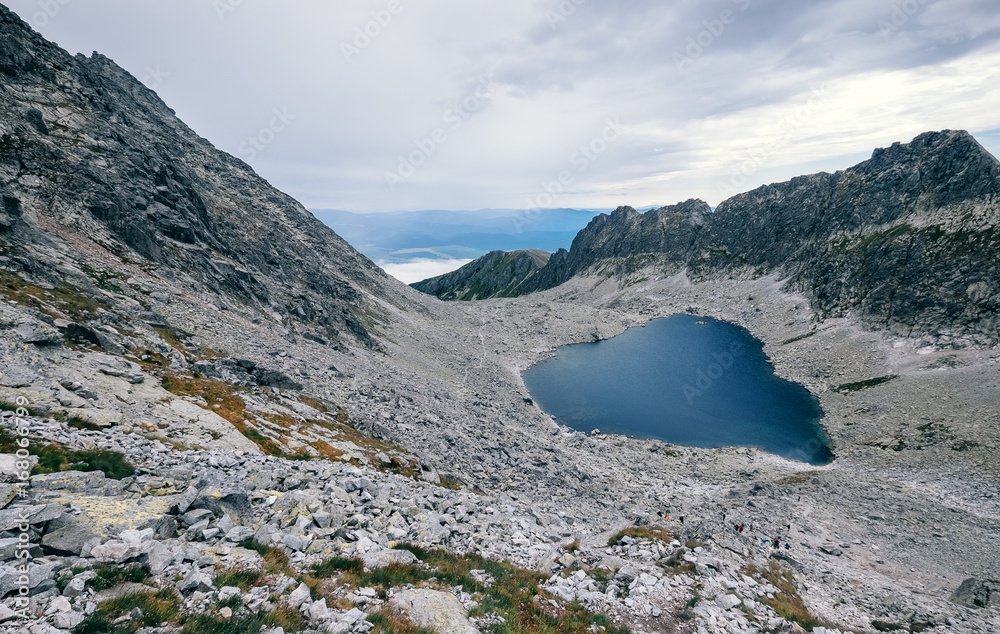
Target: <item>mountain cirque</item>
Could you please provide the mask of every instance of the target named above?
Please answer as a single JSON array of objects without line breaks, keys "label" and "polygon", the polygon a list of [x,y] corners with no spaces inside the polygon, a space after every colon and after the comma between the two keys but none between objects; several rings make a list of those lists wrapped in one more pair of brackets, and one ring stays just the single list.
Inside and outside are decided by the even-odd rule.
[{"label": "mountain cirque", "polygon": [[[435,623],[443,631],[491,631],[504,626],[497,591],[522,578],[525,613],[606,628],[604,617],[583,616],[573,599],[635,632],[800,631],[788,620],[797,595],[829,631],[998,632],[994,579],[1000,576],[997,400],[999,351],[970,339],[873,328],[865,309],[834,315],[793,290],[785,270],[703,276],[651,262],[609,273],[584,271],[560,286],[517,298],[446,304],[390,279],[288,198],[186,128],[153,94],[104,57],[70,57],[0,7],[0,195],[3,201],[0,401],[29,409],[20,426],[56,473],[34,475],[23,499],[16,496],[16,475],[0,486],[1,632],[55,632],[116,621],[128,631],[169,631],[223,619],[270,630],[369,631],[400,606],[414,623]],[[558,426],[531,403],[518,373],[560,345],[610,337],[653,318],[683,311],[721,318],[744,326],[764,341],[778,373],[809,388],[820,400],[837,461],[817,469],[748,449],[700,450],[648,440],[586,435]],[[23,513],[29,526],[28,621],[18,621],[17,525]],[[99,453],[108,474],[57,469],[96,462],[97,451],[118,451],[131,466]],[[394,562],[395,582],[366,573]],[[759,540],[775,536],[791,546],[775,552]],[[5,415],[8,438],[18,432],[15,415]],[[427,547],[471,558],[447,560]],[[735,521],[751,527],[743,536],[732,532]]]},{"label": "mountain cirque", "polygon": [[[530,279],[508,281],[504,296],[554,287],[579,274],[624,275],[654,264],[659,272],[684,272],[693,280],[773,274],[785,279],[787,290],[806,292],[813,307],[826,318],[853,313],[864,325],[907,336],[927,334],[985,345],[1000,343],[1000,271],[996,254],[1000,244],[1000,163],[965,131],[923,133],[910,142],[876,150],[870,160],[834,174],[820,173],[762,187],[725,200],[713,211],[704,201],[692,200],[640,214],[628,206],[596,217],[574,240],[570,250],[554,253],[542,269],[526,271]],[[482,265],[476,260],[450,276],[457,288],[479,286]],[[440,280],[428,292],[450,299],[456,294]]]}]

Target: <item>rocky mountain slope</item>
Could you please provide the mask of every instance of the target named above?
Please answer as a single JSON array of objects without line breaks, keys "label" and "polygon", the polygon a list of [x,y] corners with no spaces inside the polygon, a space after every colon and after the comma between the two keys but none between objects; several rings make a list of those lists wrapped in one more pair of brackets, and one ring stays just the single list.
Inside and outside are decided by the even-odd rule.
[{"label": "rocky mountain slope", "polygon": [[[445,303],[388,278],[244,165],[195,136],[150,92],[104,57],[69,57],[0,6],[0,296],[0,632],[338,632],[449,631],[654,632],[826,632],[925,631],[988,633],[1000,630],[995,602],[1000,550],[993,547],[1000,515],[995,349],[943,347],[935,337],[903,337],[863,330],[851,317],[831,319],[773,277],[691,279],[654,263],[619,278],[581,273],[556,288],[512,299]],[[611,337],[651,319],[685,310],[735,322],[761,338],[778,374],[803,384],[819,398],[837,460],[819,469],[747,448],[702,449],[672,446],[656,440],[585,434],[559,425],[532,402],[519,373],[561,345]],[[662,220],[682,225],[689,211],[683,206]]]},{"label": "rocky mountain slope", "polygon": [[[32,32],[11,12],[0,8],[0,177],[3,212],[0,222],[7,260],[36,276],[85,286],[97,284],[106,263],[129,268],[137,281],[150,276],[169,279],[216,305],[287,323],[292,329],[324,340],[373,343],[368,329],[380,314],[376,298],[385,275],[289,197],[273,189],[246,164],[218,150],[183,124],[154,93],[101,54],[74,57]],[[67,246],[88,256],[84,268],[59,265]],[[130,295],[130,283],[123,279],[103,281]]]},{"label": "rocky mountain slope", "polygon": [[549,260],[550,254],[539,250],[521,250],[511,252],[493,251],[453,272],[410,285],[419,291],[436,296],[444,300],[461,300],[466,301],[491,297],[513,297],[519,295],[522,287],[532,283],[532,279],[538,271],[542,269]]},{"label": "rocky mountain slope", "polygon": [[[822,173],[765,186],[723,201],[714,212],[703,202],[693,200],[641,214],[626,206],[596,218],[576,237],[570,250],[555,252],[545,267],[517,286],[520,293],[552,288],[583,272],[624,277],[654,262],[667,275],[684,270],[694,280],[733,276],[746,278],[775,273],[788,280],[788,289],[806,292],[822,316],[840,316],[854,311],[866,325],[905,335],[929,334],[983,344],[1000,342],[1000,260],[995,256],[1000,245],[1000,163],[964,131],[947,131],[922,134],[909,143],[876,150],[870,160],[835,174]],[[450,298],[449,289],[436,284],[435,295]],[[476,284],[476,279],[462,279],[457,283],[463,288]]]}]

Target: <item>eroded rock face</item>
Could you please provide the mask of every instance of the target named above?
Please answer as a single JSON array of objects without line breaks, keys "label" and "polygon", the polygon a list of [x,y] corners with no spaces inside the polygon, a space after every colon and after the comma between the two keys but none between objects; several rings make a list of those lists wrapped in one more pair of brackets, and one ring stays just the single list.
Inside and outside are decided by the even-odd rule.
[{"label": "eroded rock face", "polygon": [[549,260],[550,254],[540,250],[522,250],[509,253],[501,251],[494,251],[453,272],[410,285],[422,292],[437,296],[446,300],[471,300],[492,297],[511,297],[519,295],[520,291]]},{"label": "eroded rock face", "polygon": [[[877,149],[870,160],[835,174],[821,173],[767,186],[724,200],[714,212],[703,201],[693,200],[640,214],[629,206],[598,216],[575,237],[571,250],[555,252],[544,267],[504,286],[517,294],[553,288],[586,271],[624,277],[653,264],[667,275],[686,270],[693,280],[727,277],[753,277],[776,272],[789,280],[787,289],[806,292],[823,316],[839,316],[856,310],[866,325],[904,335],[959,334],[984,344],[1000,341],[1000,264],[995,255],[1000,244],[1000,164],[967,131],[947,131],[922,133],[910,143]],[[484,285],[486,265],[503,255],[492,254],[466,266],[469,275],[439,280],[420,289],[446,299],[461,298],[463,290]]]},{"label": "eroded rock face", "polygon": [[123,261],[218,295],[218,302],[301,325],[302,332],[326,341],[375,345],[364,322],[378,316],[372,299],[388,281],[382,272],[288,196],[274,189],[246,164],[218,150],[183,124],[155,94],[105,56],[72,56],[43,39],[4,6],[0,8],[0,231],[12,244],[2,255],[23,257],[36,275],[55,281],[65,278],[65,270],[34,245],[59,246],[58,231],[71,232],[84,242],[74,244],[74,250],[88,249],[88,268],[97,269],[101,261]]}]

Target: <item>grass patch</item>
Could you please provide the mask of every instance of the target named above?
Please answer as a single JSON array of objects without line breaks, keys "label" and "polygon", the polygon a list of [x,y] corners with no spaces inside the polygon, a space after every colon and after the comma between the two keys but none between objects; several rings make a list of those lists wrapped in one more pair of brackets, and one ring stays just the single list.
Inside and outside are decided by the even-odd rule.
[{"label": "grass patch", "polygon": [[[496,613],[505,621],[490,627],[489,631],[499,634],[571,634],[588,632],[594,624],[613,634],[629,634],[628,630],[613,626],[605,615],[592,613],[574,602],[554,608],[548,603],[549,595],[540,595],[539,585],[546,577],[535,572],[519,569],[505,562],[498,562],[471,554],[460,556],[441,551],[403,545],[396,548],[409,551],[429,567],[395,564],[365,573],[359,563],[341,558],[333,558],[312,567],[315,576],[340,576],[338,581],[356,587],[373,587],[379,589],[384,598],[387,588],[404,585],[448,587],[461,586],[465,592],[478,593],[480,604],[470,612],[470,617]],[[382,611],[369,617],[378,632],[423,632]],[[471,577],[471,570],[483,570],[494,580],[488,587]]]},{"label": "grass patch", "polygon": [[317,564],[313,564],[312,571],[313,576],[319,578],[327,578],[343,572],[350,572],[354,574],[363,574],[363,566],[361,561],[339,557],[334,557]]},{"label": "grass patch", "polygon": [[258,634],[266,628],[281,627],[287,632],[301,631],[304,627],[304,623],[298,613],[287,608],[279,608],[270,613],[262,611],[252,615],[242,616],[234,616],[228,619],[223,619],[204,614],[197,614],[186,617],[181,620],[182,627],[181,634]]},{"label": "grass patch", "polygon": [[811,631],[816,627],[824,626],[824,623],[813,617],[806,607],[803,600],[799,595],[792,576],[788,571],[782,570],[776,562],[771,561],[767,570],[760,570],[751,564],[744,573],[750,576],[769,583],[780,591],[775,594],[774,599],[761,598],[760,601],[771,607],[778,615],[787,620],[797,623],[805,629]]},{"label": "grass patch", "polygon": [[246,437],[255,443],[261,450],[270,455],[275,456],[280,456],[286,454],[281,447],[274,441],[266,437],[257,430],[253,428],[244,426],[240,431]]},{"label": "grass patch", "polygon": [[124,567],[108,565],[101,565],[94,569],[96,576],[89,582],[95,591],[101,591],[125,583],[144,583],[150,579],[149,571],[145,567],[136,565]]},{"label": "grass patch", "polygon": [[608,546],[613,546],[621,543],[624,537],[629,537],[633,539],[637,539],[660,540],[668,543],[679,538],[665,528],[659,527],[634,526],[622,530],[611,537],[608,541]]},{"label": "grass patch", "polygon": [[169,345],[183,354],[205,360],[223,357],[224,355],[219,352],[207,347],[199,347],[186,344],[185,340],[193,336],[188,333],[174,328],[157,326],[152,329]]},{"label": "grass patch", "polygon": [[831,391],[843,393],[850,393],[872,388],[899,378],[898,375],[886,375],[888,376],[879,377],[857,382],[843,384],[831,388]]},{"label": "grass patch", "polygon": [[266,546],[253,539],[249,539],[239,542],[237,545],[242,548],[254,551],[261,555],[264,561],[264,569],[267,574],[275,574],[282,573],[292,577],[297,576],[291,569],[289,563],[289,559],[286,553],[279,548]]},{"label": "grass patch", "polygon": [[[173,590],[168,588],[153,594],[132,594],[101,603],[96,612],[86,618],[75,630],[75,634],[132,634],[145,627],[151,627],[174,621],[178,614],[178,600]],[[137,607],[142,611],[142,616],[113,625],[114,621],[126,615]]]},{"label": "grass patch", "polygon": [[[101,471],[109,478],[120,480],[134,474],[136,468],[126,461],[123,454],[117,452],[101,450],[89,451],[79,451],[68,449],[54,442],[43,444],[33,440],[29,442],[28,452],[38,458],[38,462],[32,470],[31,475],[39,475],[71,470],[88,472],[93,471]],[[0,430],[0,453],[14,453],[20,448],[15,439],[5,430]]]},{"label": "grass patch", "polygon": [[69,317],[73,321],[84,323],[97,316],[99,308],[107,308],[106,304],[94,300],[84,295],[80,289],[68,283],[63,283],[50,290],[29,283],[15,273],[0,269],[0,295],[21,305],[35,309],[56,319]]},{"label": "grass patch", "polygon": [[434,631],[426,628],[419,628],[402,616],[388,611],[379,611],[368,615],[367,621],[374,625],[370,631],[375,634],[434,634]]},{"label": "grass patch", "polygon": [[328,408],[324,401],[316,398],[305,395],[300,395],[300,401],[305,404],[313,408],[322,413],[327,413]]},{"label": "grass patch", "polygon": [[259,583],[264,575],[259,571],[247,570],[230,570],[219,574],[214,579],[214,585],[219,588],[226,586],[232,586],[239,587],[243,592],[247,592],[253,587],[260,584]]},{"label": "grass patch", "polygon": [[202,408],[213,412],[230,422],[245,436],[256,444],[264,452],[269,455],[288,458],[303,458],[302,454],[287,452],[285,447],[278,442],[265,436],[258,430],[250,426],[247,422],[252,416],[246,409],[246,404],[239,394],[246,388],[237,387],[222,381],[175,373],[162,376],[161,385],[165,390],[179,396],[201,397],[207,404]]}]

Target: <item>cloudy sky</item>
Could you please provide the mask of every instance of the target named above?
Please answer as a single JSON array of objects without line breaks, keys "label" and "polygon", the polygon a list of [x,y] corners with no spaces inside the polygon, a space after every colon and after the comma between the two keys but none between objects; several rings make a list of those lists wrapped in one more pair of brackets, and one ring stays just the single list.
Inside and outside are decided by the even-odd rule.
[{"label": "cloudy sky", "polygon": [[803,173],[847,167],[869,156],[872,149],[934,129],[967,128],[996,154],[1000,152],[1000,17],[995,0],[510,0],[487,2],[480,0],[236,0],[2,0],[41,33],[73,52],[101,51],[156,90],[185,122],[220,148],[247,160],[266,178],[310,207],[358,211],[548,207],[642,207],[699,197],[714,205],[732,193]]}]

